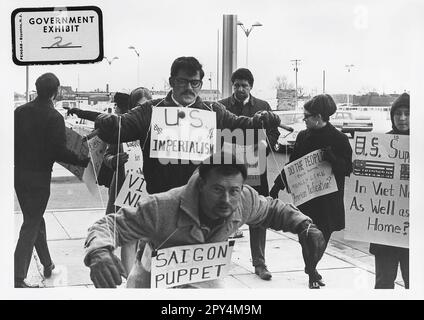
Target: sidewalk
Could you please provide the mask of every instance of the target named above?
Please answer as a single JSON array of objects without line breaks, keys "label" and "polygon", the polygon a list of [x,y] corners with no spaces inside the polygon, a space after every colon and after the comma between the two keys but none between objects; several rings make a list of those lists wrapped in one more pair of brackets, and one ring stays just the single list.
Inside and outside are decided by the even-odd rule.
[{"label": "sidewalk", "polygon": [[[44,279],[42,275],[43,267],[34,253],[28,276],[30,282],[41,283],[43,287],[75,287],[88,288],[93,286],[89,276],[89,270],[83,263],[84,251],[83,247],[87,230],[93,223],[104,215],[104,208],[99,209],[57,210],[46,211],[45,216],[49,247],[56,266],[51,279]],[[301,248],[294,234],[271,230],[267,230],[266,261],[267,265],[273,276],[271,281],[264,281],[255,275],[251,262],[248,226],[244,225],[241,229],[245,237],[236,240],[232,260],[232,267],[230,273],[224,280],[225,288],[234,289],[247,288],[257,288],[268,289],[275,288],[300,289],[307,288],[308,284],[307,277],[303,271],[304,265],[301,253]],[[331,240],[318,268],[327,285],[321,289],[372,289],[374,285],[374,257],[364,250],[337,240]],[[22,216],[19,212],[14,214],[15,224],[15,234],[17,238],[22,220]],[[396,285],[396,289],[401,289],[403,285],[399,275]]]}]

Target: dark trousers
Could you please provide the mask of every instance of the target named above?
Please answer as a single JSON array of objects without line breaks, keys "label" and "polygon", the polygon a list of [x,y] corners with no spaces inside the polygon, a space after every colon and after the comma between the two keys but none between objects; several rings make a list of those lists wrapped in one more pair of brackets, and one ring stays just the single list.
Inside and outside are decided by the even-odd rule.
[{"label": "dark trousers", "polygon": [[52,262],[47,244],[46,229],[45,222],[43,217],[50,195],[50,190],[51,172],[41,172],[23,171],[15,170],[15,189],[17,196],[23,215],[23,223],[21,227],[19,236],[14,255],[14,273],[15,281],[20,281],[26,278],[31,259],[34,246],[43,266],[48,267]]},{"label": "dark trousers", "polygon": [[[252,260],[252,264],[254,267],[258,266],[265,265],[265,256],[266,234],[266,229],[258,227],[253,227],[249,226],[250,241],[250,245]],[[267,179],[266,172],[262,176],[261,174],[260,180],[261,178],[261,185],[253,187],[259,194],[265,196],[269,196],[268,184],[266,180]]]},{"label": "dark trousers", "polygon": [[[302,249],[302,254],[305,264],[305,273],[308,274],[311,280],[313,279],[316,280],[317,274],[316,266],[311,270],[307,270],[306,261],[307,261],[306,252],[305,253],[303,246]],[[317,226],[320,231],[322,232],[325,242],[325,249],[327,248],[329,241],[331,237],[332,232],[327,229],[329,228],[321,228],[318,226]],[[318,260],[317,264],[319,262]]]},{"label": "dark trousers", "polygon": [[394,284],[397,274],[398,269],[398,265],[400,265],[401,274],[404,281],[405,287],[407,289],[409,289],[409,250],[404,252],[399,252],[395,254],[379,254],[375,255],[375,260],[376,278],[375,289],[394,289]]}]

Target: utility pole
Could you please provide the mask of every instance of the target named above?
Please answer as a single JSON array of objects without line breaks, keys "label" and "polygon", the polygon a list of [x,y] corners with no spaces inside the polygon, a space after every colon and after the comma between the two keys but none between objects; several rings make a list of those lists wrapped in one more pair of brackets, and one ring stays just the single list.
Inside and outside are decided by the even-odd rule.
[{"label": "utility pole", "polygon": [[[348,64],[350,65],[345,65],[345,69],[346,67],[349,74],[351,70],[354,66],[353,64]],[[349,106],[349,93],[347,93],[347,106]],[[352,102],[353,104],[353,101]]]},{"label": "utility pole", "polygon": [[325,70],[323,70],[323,94],[325,94]]},{"label": "utility pole", "polygon": [[295,66],[294,70],[295,72],[295,109],[297,109],[298,99],[298,76],[297,78],[298,71],[298,63],[302,60],[298,59],[294,59],[290,61],[293,62]]},{"label": "utility pole", "polygon": [[217,92],[216,93],[217,97],[216,98],[218,102],[219,98],[219,28],[217,31],[217,69],[216,71],[217,75],[216,84],[216,88]]},{"label": "utility pole", "polygon": [[26,101],[28,104],[29,100],[29,66],[26,66]]}]

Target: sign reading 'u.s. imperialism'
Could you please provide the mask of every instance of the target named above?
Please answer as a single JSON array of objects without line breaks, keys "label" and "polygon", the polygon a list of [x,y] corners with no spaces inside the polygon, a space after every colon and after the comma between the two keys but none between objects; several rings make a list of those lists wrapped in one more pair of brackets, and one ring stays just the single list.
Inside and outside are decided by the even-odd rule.
[{"label": "sign reading 'u.s. imperialism'", "polygon": [[346,226],[345,237],[349,239],[403,247],[409,247],[409,167],[410,163],[409,146],[409,136],[371,133],[356,134],[352,142],[353,156],[353,174],[346,179],[345,194]]}]

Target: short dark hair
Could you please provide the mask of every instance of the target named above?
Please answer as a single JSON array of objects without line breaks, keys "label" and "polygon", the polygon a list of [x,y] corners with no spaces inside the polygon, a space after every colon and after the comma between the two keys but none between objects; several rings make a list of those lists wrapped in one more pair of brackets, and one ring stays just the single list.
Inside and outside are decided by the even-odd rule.
[{"label": "short dark hair", "polygon": [[181,69],[182,70],[186,71],[189,75],[194,75],[199,71],[201,81],[202,80],[204,76],[204,72],[200,63],[196,58],[192,57],[180,57],[176,59],[175,59],[171,67],[171,77],[176,77],[178,73]]},{"label": "short dark hair", "polygon": [[315,96],[304,104],[304,109],[311,113],[313,115],[315,115],[320,114],[322,118],[323,121],[328,121],[330,116],[336,112],[337,108],[336,104],[333,99],[329,94],[321,94],[316,96]]},{"label": "short dark hair", "polygon": [[216,169],[216,171],[224,176],[234,175],[240,173],[241,173],[244,181],[247,177],[247,169],[246,165],[233,155],[222,151],[221,153],[217,153],[211,156],[203,162],[202,162],[198,168],[199,172],[199,176],[206,181],[207,176],[211,170]]},{"label": "short dark hair", "polygon": [[238,69],[232,73],[231,80],[232,83],[234,83],[236,79],[241,80],[247,80],[250,86],[253,87],[254,79],[254,78],[250,70],[245,68],[240,68]]},{"label": "short dark hair", "polygon": [[58,78],[52,73],[46,73],[37,78],[35,84],[38,97],[43,99],[47,99],[51,97],[56,94],[60,85],[60,82]]}]

